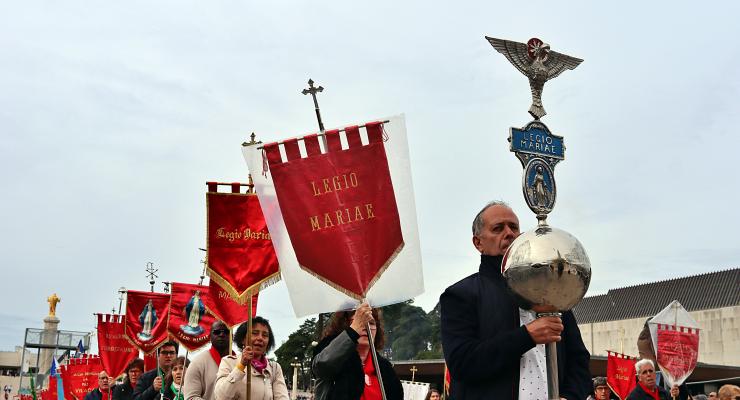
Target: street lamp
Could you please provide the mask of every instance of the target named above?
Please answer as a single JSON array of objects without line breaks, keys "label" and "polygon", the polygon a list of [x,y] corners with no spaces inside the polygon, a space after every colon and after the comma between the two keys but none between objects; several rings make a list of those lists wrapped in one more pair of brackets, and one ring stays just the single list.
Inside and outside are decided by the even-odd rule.
[{"label": "street lamp", "polygon": [[298,375],[298,369],[301,365],[302,364],[298,361],[298,357],[294,357],[294,361],[289,365],[293,367],[293,380],[292,385],[291,398],[292,400],[296,400],[297,398],[297,393],[298,387],[297,383]]}]

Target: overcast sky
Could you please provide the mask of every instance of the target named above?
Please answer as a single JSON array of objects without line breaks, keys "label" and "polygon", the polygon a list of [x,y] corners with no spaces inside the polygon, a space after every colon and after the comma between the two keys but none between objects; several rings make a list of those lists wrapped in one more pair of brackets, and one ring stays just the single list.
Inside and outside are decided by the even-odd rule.
[{"label": "overcast sky", "polygon": [[[107,312],[118,303],[117,288],[148,290],[144,269],[149,260],[159,268],[160,280],[197,282],[205,239],[205,181],[246,181],[247,170],[239,146],[253,131],[265,142],[316,131],[312,99],[299,93],[310,77],[326,89],[318,98],[327,128],[402,113],[406,116],[426,287],[415,303],[430,311],[444,288],[477,270],[478,257],[471,243],[470,222],[482,205],[493,198],[510,201],[526,231],[537,223],[521,195],[521,165],[507,147],[508,127],[526,125],[531,100],[527,80],[484,40],[484,35],[526,42],[533,35],[551,44],[551,49],[586,60],[579,67],[546,84],[542,100],[549,114],[543,120],[555,134],[565,136],[566,159],[555,168],[559,198],[548,222],[579,237],[591,259],[594,274],[589,295],[613,288],[736,267],[740,264],[737,225],[740,221],[738,165],[740,31],[738,3],[652,2],[479,2],[382,1],[364,2],[190,1],[152,2],[17,1],[0,3],[0,173],[5,189],[0,201],[2,272],[0,350],[22,344],[24,327],[41,327],[48,308],[45,298],[54,291],[63,300],[57,308],[63,330],[93,330],[95,312]],[[279,343],[297,327],[283,282],[261,294],[259,313],[271,320]]]}]

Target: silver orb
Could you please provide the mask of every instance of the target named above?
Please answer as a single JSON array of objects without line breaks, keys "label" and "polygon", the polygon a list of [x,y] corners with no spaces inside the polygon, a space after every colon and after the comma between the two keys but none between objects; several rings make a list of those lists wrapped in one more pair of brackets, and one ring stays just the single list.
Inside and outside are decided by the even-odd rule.
[{"label": "silver orb", "polygon": [[581,243],[572,235],[562,230],[541,224],[537,229],[523,233],[512,242],[504,257],[503,264],[503,274],[511,290],[531,304],[536,312],[561,312],[569,310],[577,304],[585,295],[590,283],[591,275],[590,261]]}]

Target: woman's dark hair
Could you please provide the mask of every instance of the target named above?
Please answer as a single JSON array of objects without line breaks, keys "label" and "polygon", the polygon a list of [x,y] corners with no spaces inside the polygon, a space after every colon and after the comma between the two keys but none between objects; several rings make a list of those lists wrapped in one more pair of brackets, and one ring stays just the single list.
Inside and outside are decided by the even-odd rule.
[{"label": "woman's dark hair", "polygon": [[[185,356],[180,356],[175,359],[172,366],[165,376],[165,380],[164,387],[167,388],[173,383],[174,379],[173,375],[173,371],[175,366],[183,366],[183,369],[187,368],[191,362]],[[184,373],[181,379],[181,384],[184,383]]]},{"label": "woman's dark hair", "polygon": [[128,374],[130,370],[134,368],[138,368],[143,374],[144,370],[144,363],[143,359],[139,358],[136,358],[131,361],[130,361],[126,367],[125,372]]},{"label": "woman's dark hair", "polygon": [[441,394],[437,389],[431,388],[433,389],[430,389],[425,398],[425,400],[430,400],[431,396],[434,393],[438,393],[436,394],[441,395]]},{"label": "woman's dark hair", "polygon": [[[261,324],[267,327],[269,332],[269,337],[268,344],[266,349],[266,353],[270,351],[274,348],[275,344],[275,338],[272,329],[268,320],[262,317],[258,316],[252,319],[252,327],[256,324]],[[234,341],[239,349],[243,351],[244,345],[244,341],[246,337],[247,333],[248,324],[245,322],[240,325],[237,329],[234,335]]]},{"label": "woman's dark hair", "polygon": [[[329,324],[324,330],[322,338],[338,335],[339,334],[350,326],[352,317],[354,316],[355,311],[340,311],[332,314]],[[372,315],[376,322],[376,333],[374,339],[375,348],[382,351],[385,341],[382,318],[382,311],[375,307],[372,311]]]}]

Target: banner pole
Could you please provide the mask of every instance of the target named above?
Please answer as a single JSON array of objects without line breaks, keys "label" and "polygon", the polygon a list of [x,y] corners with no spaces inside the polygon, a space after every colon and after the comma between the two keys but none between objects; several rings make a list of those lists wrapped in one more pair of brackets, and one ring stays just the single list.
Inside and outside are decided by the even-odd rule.
[{"label": "banner pole", "polygon": [[[387,400],[382,377],[380,371],[378,357],[374,341],[374,336],[370,328],[369,322],[367,322],[365,326],[368,336],[371,353],[372,358],[382,397],[382,400]],[[377,328],[378,321],[376,321],[376,326]],[[364,299],[363,302],[367,302]]]},{"label": "banner pole", "polygon": [[[248,302],[248,307],[247,336],[246,334],[247,342],[245,346],[251,347],[252,321],[253,317],[252,310],[252,297],[250,294]],[[251,400],[251,359],[247,365],[245,369],[246,377],[246,400]],[[253,351],[251,355],[254,355]]]},{"label": "banner pole", "polygon": [[181,394],[182,388],[184,382],[184,378],[185,370],[188,359],[188,357],[189,349],[186,348],[185,358],[183,362],[183,375],[182,375],[180,384],[178,389],[178,393],[175,395],[175,399],[173,400],[180,400],[181,395],[183,400],[184,400],[184,395]]}]

